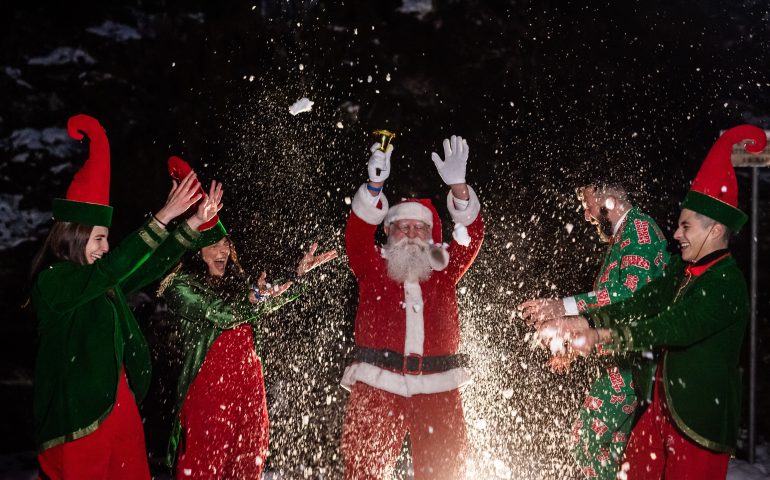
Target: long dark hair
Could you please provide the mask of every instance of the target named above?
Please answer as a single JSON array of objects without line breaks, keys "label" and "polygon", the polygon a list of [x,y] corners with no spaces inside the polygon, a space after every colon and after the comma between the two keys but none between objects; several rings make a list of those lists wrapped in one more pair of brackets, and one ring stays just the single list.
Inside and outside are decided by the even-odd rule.
[{"label": "long dark hair", "polygon": [[82,265],[86,264],[85,248],[92,232],[93,226],[70,222],[54,222],[42,246],[33,259],[30,270],[29,279],[30,284],[34,281],[38,273],[48,266],[58,261],[70,261]]},{"label": "long dark hair", "polygon": [[[33,258],[26,286],[27,292],[31,292],[37,276],[43,269],[59,261],[70,261],[82,265],[86,264],[85,248],[92,232],[93,226],[70,222],[62,222],[56,221],[52,226],[42,246]],[[31,304],[28,296],[21,307],[26,308]]]}]

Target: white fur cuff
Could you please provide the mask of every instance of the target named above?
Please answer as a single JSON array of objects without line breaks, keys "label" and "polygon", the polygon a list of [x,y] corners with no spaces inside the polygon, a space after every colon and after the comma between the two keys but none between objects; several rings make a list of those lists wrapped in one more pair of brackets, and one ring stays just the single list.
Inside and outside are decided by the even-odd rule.
[{"label": "white fur cuff", "polygon": [[480,211],[480,202],[474,190],[469,186],[467,186],[470,196],[468,205],[464,210],[460,210],[455,207],[451,190],[447,197],[447,206],[454,223],[467,226],[473,223],[477,217]]},{"label": "white fur cuff", "polygon": [[352,209],[355,214],[365,222],[371,225],[379,225],[384,219],[388,212],[389,204],[384,194],[380,193],[380,200],[382,204],[382,208],[378,208],[371,203],[371,195],[367,189],[367,185],[365,182],[357,191],[352,201]]}]

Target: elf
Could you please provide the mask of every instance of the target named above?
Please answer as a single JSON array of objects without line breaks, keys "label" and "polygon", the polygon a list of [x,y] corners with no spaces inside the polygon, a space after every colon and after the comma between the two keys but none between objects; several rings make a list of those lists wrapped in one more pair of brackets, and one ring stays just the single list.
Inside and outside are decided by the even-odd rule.
[{"label": "elf", "polygon": [[[75,139],[82,139],[84,134],[90,138],[90,155],[71,183],[65,199],[55,199],[53,205],[54,225],[33,263],[31,300],[38,322],[39,346],[36,363],[33,409],[35,434],[42,479],[150,479],[142,425],[136,403],[145,395],[150,379],[150,357],[146,342],[126,302],[125,294],[143,287],[163,275],[198,238],[197,227],[212,218],[221,207],[222,188],[213,181],[208,195],[199,194],[194,172],[174,185],[164,206],[117,247],[110,251],[108,238],[113,208],[109,204],[110,166],[109,144],[104,130],[97,120],[83,114],[69,119],[68,134]],[[197,210],[171,234],[166,230],[167,224],[200,201]]]}]

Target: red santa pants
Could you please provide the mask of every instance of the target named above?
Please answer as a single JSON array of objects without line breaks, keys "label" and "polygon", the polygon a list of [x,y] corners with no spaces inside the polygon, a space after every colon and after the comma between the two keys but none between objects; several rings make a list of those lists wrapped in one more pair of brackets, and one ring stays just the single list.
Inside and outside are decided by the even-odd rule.
[{"label": "red santa pants", "polygon": [[634,428],[625,451],[625,456],[621,465],[621,472],[626,472],[626,480],[650,480],[654,479],[679,480],[725,480],[730,456],[726,453],[717,453],[701,447],[685,437],[673,423],[660,389],[661,382],[659,376],[656,376],[653,399],[653,403],[649,406]]},{"label": "red santa pants", "polygon": [[428,479],[447,480],[464,479],[466,450],[467,446],[465,423],[459,389],[446,392],[402,397],[359,382],[354,384],[348,401],[342,439],[342,452],[345,460],[345,479],[350,480],[379,479],[386,478],[398,459],[406,432],[410,434],[415,480]]},{"label": "red santa pants", "polygon": [[246,325],[222,332],[209,350],[201,369],[190,386],[180,414],[181,425],[183,432],[177,464],[176,475],[177,479],[259,479],[267,453],[269,429],[263,374],[260,361],[255,352],[251,327]]},{"label": "red santa pants", "polygon": [[47,449],[38,455],[38,461],[40,465],[40,479],[46,480],[69,479],[75,480],[88,479],[135,480],[150,479],[142,422],[132,393],[128,385],[125,373],[121,371],[116,401],[112,411],[96,430],[82,438]]}]

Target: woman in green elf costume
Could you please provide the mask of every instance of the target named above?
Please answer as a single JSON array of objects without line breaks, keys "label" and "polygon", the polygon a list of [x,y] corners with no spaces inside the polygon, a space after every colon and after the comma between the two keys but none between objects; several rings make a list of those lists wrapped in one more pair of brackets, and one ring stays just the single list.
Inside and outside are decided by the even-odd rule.
[{"label": "woman in green elf costume", "polygon": [[[216,215],[221,207],[222,187],[213,181],[208,196],[199,192],[195,174],[191,172],[179,183],[174,183],[164,206],[146,223],[111,250],[108,241],[112,212],[109,202],[110,156],[106,134],[97,120],[84,114],[69,119],[68,134],[75,139],[82,139],[85,133],[90,139],[90,156],[72,181],[65,199],[55,199],[53,205],[54,224],[41,250],[33,262],[30,300],[38,321],[39,345],[36,363],[33,408],[35,433],[42,479],[150,479],[142,423],[135,403],[145,395],[149,383],[151,366],[147,344],[126,302],[125,295],[159,279],[199,238],[197,227]],[[165,229],[170,221],[186,212],[198,201],[198,208],[171,234]]]},{"label": "woman in green elf costume", "polygon": [[[169,313],[175,320],[180,330],[184,359],[178,385],[167,463],[170,467],[176,461],[176,478],[193,479],[199,478],[244,479],[260,478],[268,447],[268,418],[259,344],[263,317],[297,298],[301,293],[284,294],[292,285],[292,281],[270,288],[263,271],[256,285],[251,284],[239,262],[234,246],[221,222],[217,221],[208,228],[201,226],[201,235],[196,244],[197,253],[188,258],[162,282],[159,292],[166,299]],[[300,277],[312,269],[337,257],[335,250],[315,256],[315,242],[299,263],[296,274]],[[178,174],[188,171],[190,166],[176,156],[169,159],[169,170]]]}]

